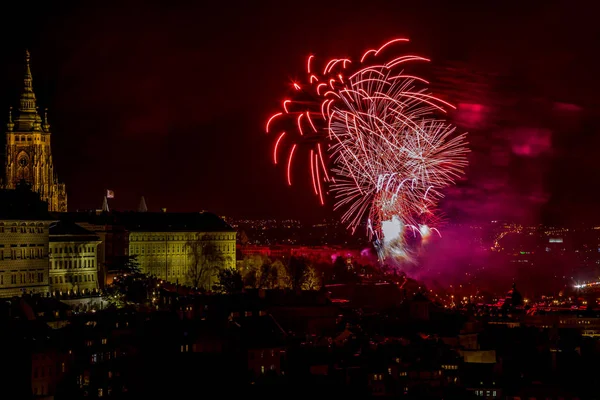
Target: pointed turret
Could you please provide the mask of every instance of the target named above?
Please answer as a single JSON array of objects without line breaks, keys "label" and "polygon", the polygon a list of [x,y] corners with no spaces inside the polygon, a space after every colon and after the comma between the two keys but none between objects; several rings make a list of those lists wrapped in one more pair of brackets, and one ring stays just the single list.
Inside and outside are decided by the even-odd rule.
[{"label": "pointed turret", "polygon": [[33,90],[32,77],[30,65],[30,54],[28,50],[26,50],[25,59],[26,63],[25,67],[24,88],[23,92],[20,99],[20,107],[18,111],[28,113],[36,113],[36,98]]},{"label": "pointed turret", "polygon": [[46,108],[45,111],[44,115],[44,119],[42,127],[45,132],[49,132],[50,128],[50,125],[48,121],[48,108]]},{"label": "pointed turret", "polygon": [[12,118],[12,107],[10,107],[9,110],[9,116],[7,126],[7,130],[9,131],[13,131],[15,125]]},{"label": "pointed turret", "polygon": [[109,208],[107,198],[105,195],[104,198],[102,208],[102,212],[109,212]]},{"label": "pointed turret", "polygon": [[144,196],[142,196],[140,200],[140,202],[138,208],[138,212],[146,212],[148,211],[145,200]]}]

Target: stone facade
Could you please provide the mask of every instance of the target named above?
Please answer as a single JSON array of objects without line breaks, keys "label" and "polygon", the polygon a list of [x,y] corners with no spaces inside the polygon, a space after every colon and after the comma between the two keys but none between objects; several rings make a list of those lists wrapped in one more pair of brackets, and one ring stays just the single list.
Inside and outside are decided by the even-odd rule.
[{"label": "stone facade", "polygon": [[98,246],[99,269],[106,278],[106,284],[110,284],[115,273],[119,268],[119,260],[132,256],[137,259],[141,272],[175,283],[191,285],[189,270],[198,258],[211,269],[209,282],[205,286],[210,286],[220,268],[235,268],[236,256],[236,231],[219,217],[211,213],[123,212],[78,212],[62,214],[62,218],[69,219],[99,236],[102,243]]},{"label": "stone facade", "polygon": [[38,112],[35,95],[33,91],[32,78],[29,62],[29,53],[26,52],[26,66],[24,82],[24,90],[21,96],[18,114],[13,121],[12,110],[9,114],[9,121],[7,125],[6,140],[6,170],[4,185],[6,189],[14,189],[22,179],[31,185],[32,190],[40,194],[42,200],[47,202],[49,211],[67,212],[67,197],[65,185],[59,182],[55,173],[51,150],[51,136],[50,127],[46,113],[43,121]]},{"label": "stone facade", "polygon": [[48,293],[48,271],[49,227],[52,220],[47,211],[47,204],[40,200],[39,194],[32,192],[29,186],[23,183],[17,186],[16,190],[0,190],[0,244],[0,297],[6,297],[19,296],[24,293]]},{"label": "stone facade", "polygon": [[6,297],[19,296],[24,293],[48,293],[48,258],[49,238],[48,233],[49,221],[23,220],[0,220],[0,272],[0,297]]},{"label": "stone facade", "polygon": [[[167,232],[153,231],[130,231],[129,236],[129,255],[136,256],[142,272],[174,283],[185,284],[193,284],[189,271],[194,266],[194,258],[193,254],[194,242],[199,244],[200,248],[211,248],[215,250],[216,254],[214,265],[208,265],[215,268],[235,268],[236,246],[236,233],[228,230],[220,232],[176,231]],[[200,249],[198,252],[201,257],[205,256]],[[212,262],[203,260],[199,262]]]},{"label": "stone facade", "polygon": [[49,278],[50,292],[55,294],[88,293],[99,288],[98,275],[98,245],[102,242],[93,233],[75,224],[69,224],[61,221],[51,226],[49,240]]}]

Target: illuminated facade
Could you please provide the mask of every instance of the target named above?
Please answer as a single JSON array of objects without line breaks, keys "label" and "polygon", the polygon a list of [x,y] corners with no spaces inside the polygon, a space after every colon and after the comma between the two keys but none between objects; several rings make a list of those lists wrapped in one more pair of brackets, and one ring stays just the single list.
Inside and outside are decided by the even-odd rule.
[{"label": "illuminated facade", "polygon": [[29,186],[20,183],[15,190],[0,190],[0,202],[3,206],[0,210],[0,297],[20,296],[24,293],[36,293],[45,294],[49,292],[48,281],[48,260],[50,215],[48,214],[45,202],[41,201],[38,194],[31,192]]},{"label": "illuminated facade", "polygon": [[[218,269],[236,267],[236,231],[219,217],[209,212],[191,213],[145,212],[118,212],[86,213],[68,213],[68,218],[100,237],[101,243],[98,248],[98,261],[101,278],[106,276],[106,284],[110,284],[115,271],[119,271],[119,261],[128,256],[135,256],[142,272],[176,284],[191,285],[193,280],[189,273],[194,270],[194,265],[203,264],[199,267],[210,269],[210,279],[205,284],[210,285],[215,281]],[[199,250],[194,257],[194,248]],[[194,262],[200,257],[199,263]]]},{"label": "illuminated facade", "polygon": [[97,249],[100,242],[99,238],[89,231],[77,225],[64,222],[59,222],[50,226],[49,245],[49,283],[51,293],[65,294],[76,293],[88,293],[98,288],[98,268]]},{"label": "illuminated facade", "polygon": [[136,257],[140,264],[141,271],[173,283],[191,284],[189,270],[194,263],[190,247],[191,242],[198,241],[213,247],[217,253],[215,265],[209,267],[222,268],[235,268],[236,242],[236,233],[228,230],[217,232],[205,232],[199,231],[171,231],[167,232],[155,231],[131,231],[129,235],[129,254]]},{"label": "illuminated facade", "polygon": [[29,52],[27,52],[24,82],[24,89],[20,99],[19,113],[13,120],[12,109],[9,113],[6,136],[6,171],[4,183],[6,189],[14,189],[19,181],[24,180],[32,186],[32,190],[40,194],[42,200],[47,202],[49,211],[67,212],[67,197],[65,184],[59,183],[54,170],[51,148],[51,132],[46,113],[43,121],[39,114],[32,83],[32,76],[29,63],[30,59]]}]

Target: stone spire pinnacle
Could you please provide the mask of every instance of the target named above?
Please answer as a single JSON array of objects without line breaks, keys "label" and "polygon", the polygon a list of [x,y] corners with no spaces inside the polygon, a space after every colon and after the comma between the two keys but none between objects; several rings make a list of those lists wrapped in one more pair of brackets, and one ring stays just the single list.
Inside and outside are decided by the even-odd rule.
[{"label": "stone spire pinnacle", "polygon": [[138,212],[147,212],[148,210],[146,204],[146,202],[144,196],[141,196],[140,202],[138,208]]},{"label": "stone spire pinnacle", "polygon": [[44,131],[48,132],[50,129],[50,125],[48,121],[48,108],[45,108],[44,117],[44,121],[42,127]]},{"label": "stone spire pinnacle", "polygon": [[8,131],[12,131],[15,125],[12,118],[12,107],[10,107],[9,110],[9,116],[7,126]]},{"label": "stone spire pinnacle", "polygon": [[36,99],[35,95],[33,91],[32,76],[30,66],[30,54],[28,50],[26,50],[25,57],[26,64],[25,66],[24,87],[23,92],[20,99],[20,106],[19,111],[26,113],[36,113]]},{"label": "stone spire pinnacle", "polygon": [[108,201],[106,196],[104,196],[104,198],[102,208],[102,212],[109,212],[110,210],[109,211]]}]

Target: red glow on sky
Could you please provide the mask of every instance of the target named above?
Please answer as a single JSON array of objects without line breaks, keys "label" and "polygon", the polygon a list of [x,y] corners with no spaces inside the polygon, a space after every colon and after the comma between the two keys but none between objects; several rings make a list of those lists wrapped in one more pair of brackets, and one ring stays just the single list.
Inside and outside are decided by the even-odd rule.
[{"label": "red glow on sky", "polygon": [[528,128],[522,128],[512,132],[511,136],[512,148],[513,151],[516,155],[528,157],[535,157],[550,150],[552,145],[552,135],[550,131],[546,129]]}]

